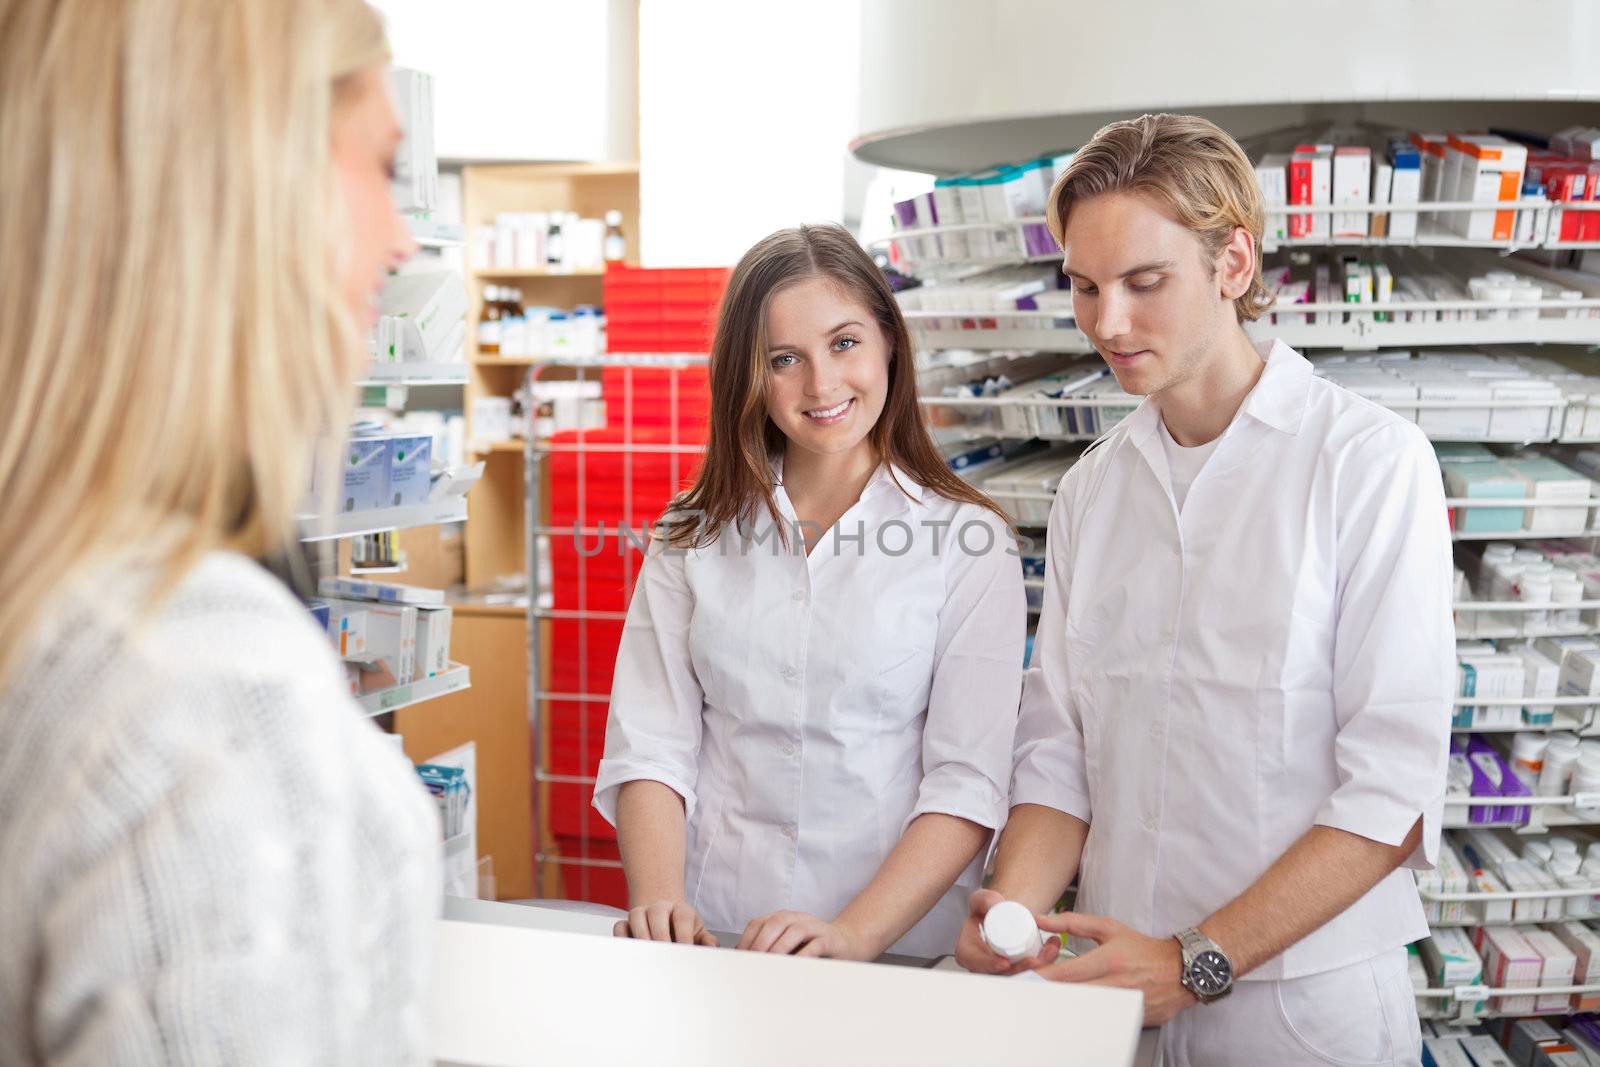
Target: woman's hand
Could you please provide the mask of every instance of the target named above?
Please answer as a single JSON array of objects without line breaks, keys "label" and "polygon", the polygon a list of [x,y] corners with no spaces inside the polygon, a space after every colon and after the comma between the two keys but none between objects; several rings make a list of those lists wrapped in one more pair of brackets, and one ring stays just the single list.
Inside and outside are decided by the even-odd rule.
[{"label": "woman's hand", "polygon": [[878,956],[857,932],[841,922],[829,922],[808,914],[790,911],[781,911],[752,920],[747,926],[736,948],[769,953],[870,961]]},{"label": "woman's hand", "polygon": [[614,936],[717,947],[719,943],[716,937],[708,931],[694,908],[684,901],[659,900],[650,904],[633,907],[625,920],[619,920],[614,926]]}]

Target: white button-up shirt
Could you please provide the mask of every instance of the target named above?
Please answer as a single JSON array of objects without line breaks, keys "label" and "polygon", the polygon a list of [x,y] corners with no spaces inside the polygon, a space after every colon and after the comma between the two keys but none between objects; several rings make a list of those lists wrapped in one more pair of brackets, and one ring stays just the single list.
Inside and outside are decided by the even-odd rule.
[{"label": "white button-up shirt", "polygon": [[[757,517],[749,546],[731,529],[706,548],[665,552],[657,541],[640,573],[621,640],[594,806],[614,824],[617,790],[629,780],[659,780],[683,796],[687,817],[686,892],[709,928],[735,932],[767,911],[793,909],[832,919],[866,887],[916,815],[938,811],[997,830],[1004,822],[1023,667],[1025,604],[1019,555],[1000,518],[976,505],[952,503],[920,487],[898,468],[881,467],[861,496],[807,557],[795,532],[793,508],[780,484],[775,498],[788,526],[792,547],[780,548],[770,516]],[[977,857],[957,884],[893,949],[926,956],[950,951],[965,915],[965,896],[981,879],[984,856]]]},{"label": "white button-up shirt", "polygon": [[[1421,816],[1424,842],[1407,866],[1431,867],[1437,852],[1445,782],[1453,677],[1452,562],[1440,473],[1433,450],[1416,425],[1313,374],[1309,362],[1279,341],[1258,346],[1268,365],[1176,511],[1159,434],[1159,409],[1148,399],[1064,476],[1049,521],[1047,587],[1019,724],[1013,802],[1045,804],[1089,822],[1077,906],[1162,938],[1199,923],[1243,892],[1313,825],[1326,825],[1396,846]],[[1401,868],[1343,913],[1246,978],[1293,978],[1355,962],[1428,934],[1411,874]]]}]

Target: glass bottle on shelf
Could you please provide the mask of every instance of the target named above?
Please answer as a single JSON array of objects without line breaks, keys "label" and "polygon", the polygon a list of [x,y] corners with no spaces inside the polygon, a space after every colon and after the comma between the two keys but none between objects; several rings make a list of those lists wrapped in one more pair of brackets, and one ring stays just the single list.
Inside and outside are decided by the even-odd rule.
[{"label": "glass bottle on shelf", "polygon": [[622,262],[626,255],[626,239],[621,227],[622,215],[619,210],[613,209],[606,212],[604,217],[606,228],[604,243],[604,259],[608,262]]},{"label": "glass bottle on shelf", "polygon": [[498,355],[500,351],[502,309],[500,287],[491,285],[485,287],[476,332],[478,353],[485,355]]}]

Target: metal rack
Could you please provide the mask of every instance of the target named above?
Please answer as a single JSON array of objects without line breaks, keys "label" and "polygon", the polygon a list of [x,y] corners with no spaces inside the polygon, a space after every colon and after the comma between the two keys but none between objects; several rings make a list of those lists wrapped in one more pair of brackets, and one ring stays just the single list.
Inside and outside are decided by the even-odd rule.
[{"label": "metal rack", "polygon": [[[586,854],[570,855],[549,848],[555,835],[548,832],[547,803],[549,786],[593,787],[594,775],[557,773],[550,770],[548,730],[554,725],[551,704],[608,705],[609,693],[547,689],[545,636],[549,622],[577,622],[579,639],[577,674],[586,681],[591,663],[588,622],[622,622],[626,612],[588,609],[556,609],[542,584],[543,543],[547,538],[570,537],[577,543],[577,584],[580,603],[588,604],[590,548],[621,554],[625,589],[631,590],[636,574],[636,556],[648,542],[650,525],[660,516],[633,514],[633,463],[623,462],[623,519],[617,528],[589,520],[586,496],[588,458],[598,454],[617,456],[653,455],[666,457],[672,486],[696,464],[704,446],[679,438],[676,379],[669,405],[667,441],[635,440],[633,374],[624,372],[620,411],[613,412],[608,399],[607,421],[623,431],[622,441],[586,441],[586,431],[576,430],[576,440],[554,444],[536,439],[531,409],[524,447],[526,563],[529,587],[528,636],[529,685],[528,704],[533,751],[536,848],[533,862],[541,880],[565,867],[576,867],[580,897],[587,897],[593,869],[621,869],[618,860]],[[592,371],[614,368],[625,370],[677,370],[708,365],[706,355],[690,353],[549,357],[530,365],[525,381],[529,394],[535,381],[558,370],[575,376],[578,381],[593,380]],[[562,529],[547,521],[546,461],[560,454],[574,455],[578,473],[577,523]],[[601,820],[586,804],[578,810],[582,838]],[[587,754],[592,740],[587,716],[579,716],[578,751]]]}]

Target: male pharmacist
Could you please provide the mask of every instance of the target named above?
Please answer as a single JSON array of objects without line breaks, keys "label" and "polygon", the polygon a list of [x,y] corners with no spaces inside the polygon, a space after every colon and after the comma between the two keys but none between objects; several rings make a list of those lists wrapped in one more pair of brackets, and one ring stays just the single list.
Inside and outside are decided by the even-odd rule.
[{"label": "male pharmacist", "polygon": [[1418,1064],[1421,1048],[1405,946],[1429,933],[1409,870],[1433,865],[1439,843],[1453,675],[1452,570],[1440,471],[1417,426],[1314,375],[1308,361],[1280,341],[1253,344],[1241,327],[1266,307],[1258,252],[1264,217],[1253,168],[1236,143],[1206,120],[1149,115],[1101,129],[1052,189],[1048,218],[1072,283],[1075,319],[1128,393],[1146,397],[1136,411],[1089,450],[1061,482],[1049,522],[1047,587],[1019,724],[1010,819],[999,846],[992,891],[976,893],[957,956],[970,969],[1000,973],[1007,964],[982,946],[977,921],[996,900],[1014,898],[1044,916],[1077,874],[1077,913],[1039,919],[1043,929],[1067,933],[1081,955],[1041,967],[1044,978],[1141,989],[1148,1025],[1161,1025],[1165,1065]]}]

